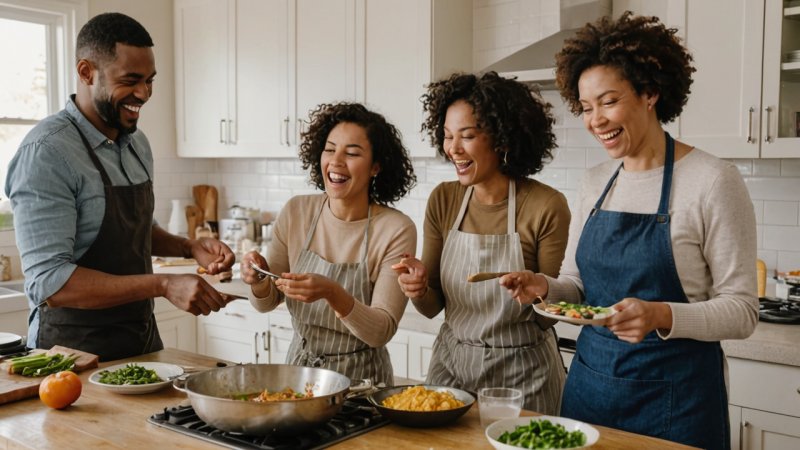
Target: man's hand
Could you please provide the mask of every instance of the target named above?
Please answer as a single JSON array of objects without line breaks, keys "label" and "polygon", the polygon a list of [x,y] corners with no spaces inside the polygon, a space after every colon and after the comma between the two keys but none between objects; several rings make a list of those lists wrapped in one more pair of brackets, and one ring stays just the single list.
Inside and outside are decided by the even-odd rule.
[{"label": "man's hand", "polygon": [[201,277],[193,274],[186,274],[184,275],[170,275],[166,276],[165,297],[178,308],[196,315],[207,315],[214,311],[218,311],[226,305],[225,301],[218,291],[217,291]]},{"label": "man's hand", "polygon": [[232,270],[231,268],[235,261],[235,255],[227,245],[216,239],[210,238],[202,238],[194,240],[187,240],[192,257],[196,259],[199,265],[204,268],[209,275],[213,275]]}]

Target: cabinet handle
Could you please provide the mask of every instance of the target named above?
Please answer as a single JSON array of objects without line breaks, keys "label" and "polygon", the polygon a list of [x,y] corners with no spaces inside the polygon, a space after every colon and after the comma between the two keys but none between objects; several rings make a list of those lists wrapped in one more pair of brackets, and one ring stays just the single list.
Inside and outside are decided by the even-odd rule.
[{"label": "cabinet handle", "polygon": [[280,121],[279,122],[279,142],[281,146],[284,146],[285,144],[283,137],[284,135],[284,131],[283,127],[284,121],[282,120]]},{"label": "cabinet handle", "polygon": [[281,331],[293,331],[292,328],[287,327],[279,325],[272,324],[271,327]]},{"label": "cabinet handle", "polygon": [[753,124],[753,115],[755,111],[755,108],[751,107],[750,106],[749,111],[748,130],[747,143],[756,143],[755,138],[754,140],[752,136]]},{"label": "cabinet handle", "polygon": [[223,133],[223,129],[225,121],[225,119],[220,119],[219,130],[220,143],[225,143],[224,135]]},{"label": "cabinet handle", "polygon": [[225,311],[224,314],[224,315],[232,317],[244,319],[245,317],[243,314],[239,313],[233,313]]},{"label": "cabinet handle", "polygon": [[771,130],[770,125],[771,113],[773,109],[771,106],[769,106],[765,108],[766,114],[766,134],[765,141],[766,143],[770,143],[774,140],[773,139],[770,134]]},{"label": "cabinet handle", "polygon": [[255,331],[254,336],[254,345],[253,347],[254,351],[255,363],[259,363],[259,351],[258,353],[259,348],[258,341],[259,333]]},{"label": "cabinet handle", "polygon": [[227,132],[227,138],[228,144],[235,144],[237,139],[234,139],[237,137],[235,136],[232,137],[234,134],[233,126],[234,122],[233,120],[228,120],[227,123],[228,127]]},{"label": "cabinet handle", "polygon": [[740,427],[739,446],[739,450],[742,450],[744,447],[744,443],[746,440],[747,433],[746,433],[749,426],[749,422],[745,421],[740,421]]},{"label": "cabinet handle", "polygon": [[262,347],[265,352],[269,352],[270,350],[270,335],[268,331],[265,331],[261,333],[262,337],[262,343],[263,343]]},{"label": "cabinet handle", "polygon": [[286,147],[290,146],[289,127],[289,118],[288,116],[284,119],[285,127],[285,135]]}]

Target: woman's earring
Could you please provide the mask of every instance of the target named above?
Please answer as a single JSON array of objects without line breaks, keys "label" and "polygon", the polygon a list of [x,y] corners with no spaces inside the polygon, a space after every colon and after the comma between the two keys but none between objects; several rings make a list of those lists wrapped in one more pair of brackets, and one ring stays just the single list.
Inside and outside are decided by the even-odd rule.
[{"label": "woman's earring", "polygon": [[507,162],[508,156],[509,151],[505,151],[504,154],[503,161],[503,163],[506,167],[508,164],[508,160]]},{"label": "woman's earring", "polygon": [[377,175],[374,175],[372,178],[371,183],[371,187],[370,191],[374,193],[376,189],[376,185]]}]

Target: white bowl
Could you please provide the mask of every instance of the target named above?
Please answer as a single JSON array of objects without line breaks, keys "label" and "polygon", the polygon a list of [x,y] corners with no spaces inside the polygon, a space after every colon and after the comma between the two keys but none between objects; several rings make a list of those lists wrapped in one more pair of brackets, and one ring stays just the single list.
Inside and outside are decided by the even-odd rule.
[{"label": "white bowl", "polygon": [[519,447],[499,442],[497,439],[506,431],[514,431],[517,426],[523,426],[528,425],[531,421],[548,420],[552,423],[563,425],[567,431],[571,431],[580,430],[586,435],[586,443],[581,447],[571,447],[574,448],[586,448],[596,443],[599,438],[599,431],[586,423],[563,417],[542,415],[543,416],[530,416],[504,419],[493,423],[486,428],[485,434],[489,442],[495,449],[502,450],[517,450]]},{"label": "white bowl", "polygon": [[157,362],[133,362],[137,365],[148,369],[155,370],[157,375],[163,380],[160,382],[137,385],[117,385],[100,383],[100,373],[106,370],[111,372],[126,367],[128,364],[120,364],[111,366],[95,371],[89,378],[90,383],[100,386],[112,392],[120,394],[142,394],[154,392],[167,386],[172,384],[173,379],[183,374],[184,370],[179,366]]}]

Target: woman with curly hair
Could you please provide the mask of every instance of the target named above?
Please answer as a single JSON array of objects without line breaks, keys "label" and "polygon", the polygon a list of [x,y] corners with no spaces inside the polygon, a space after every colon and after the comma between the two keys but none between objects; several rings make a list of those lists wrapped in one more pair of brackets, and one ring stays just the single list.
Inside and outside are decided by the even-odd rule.
[{"label": "woman with curly hair", "polygon": [[[308,131],[303,134],[299,153],[304,169],[310,169],[311,181],[325,193],[292,197],[282,210],[275,224],[266,259],[256,252],[250,252],[242,258],[242,279],[251,286],[251,304],[261,312],[272,311],[284,300],[291,314],[295,331],[286,362],[291,364],[331,369],[354,379],[367,379],[393,386],[393,370],[385,345],[395,333],[407,301],[397,284],[391,265],[416,248],[416,228],[410,218],[387,205],[399,200],[413,187],[415,179],[412,166],[397,129],[378,114],[368,110],[359,103],[322,104],[311,113]],[[279,279],[265,278],[252,268],[251,263],[280,275]]]},{"label": "woman with curly hair", "polygon": [[719,340],[745,338],[751,334],[759,319],[754,264],[756,257],[756,227],[752,203],[737,167],[672,138],[661,126],[677,118],[687,100],[692,75],[691,57],[675,35],[654,17],[636,17],[627,12],[616,20],[606,18],[584,27],[557,53],[557,86],[574,114],[582,116],[587,129],[615,159],[586,171],[578,199],[561,277],[544,274],[523,273],[510,275],[508,285],[516,299],[540,298],[614,308],[604,327],[583,327],[564,391],[561,415],[705,448],[728,448],[730,444],[724,356]]},{"label": "woman with curly hair", "polygon": [[458,180],[439,184],[429,198],[424,225],[424,246],[421,260],[408,257],[395,266],[400,274],[397,280],[418,311],[430,318],[445,310],[445,319],[435,343],[427,383],[475,391],[482,387],[502,386],[520,389],[524,395],[524,407],[549,414],[558,412],[565,375],[551,323],[538,323],[531,304],[514,302],[496,279],[471,283],[466,280],[471,273],[531,270],[557,277],[566,246],[570,214],[565,197],[556,190],[528,177],[539,172],[556,146],[549,106],[521,83],[490,72],[482,75],[458,74],[431,84],[423,100],[427,116],[423,126],[439,153],[453,164]]}]

